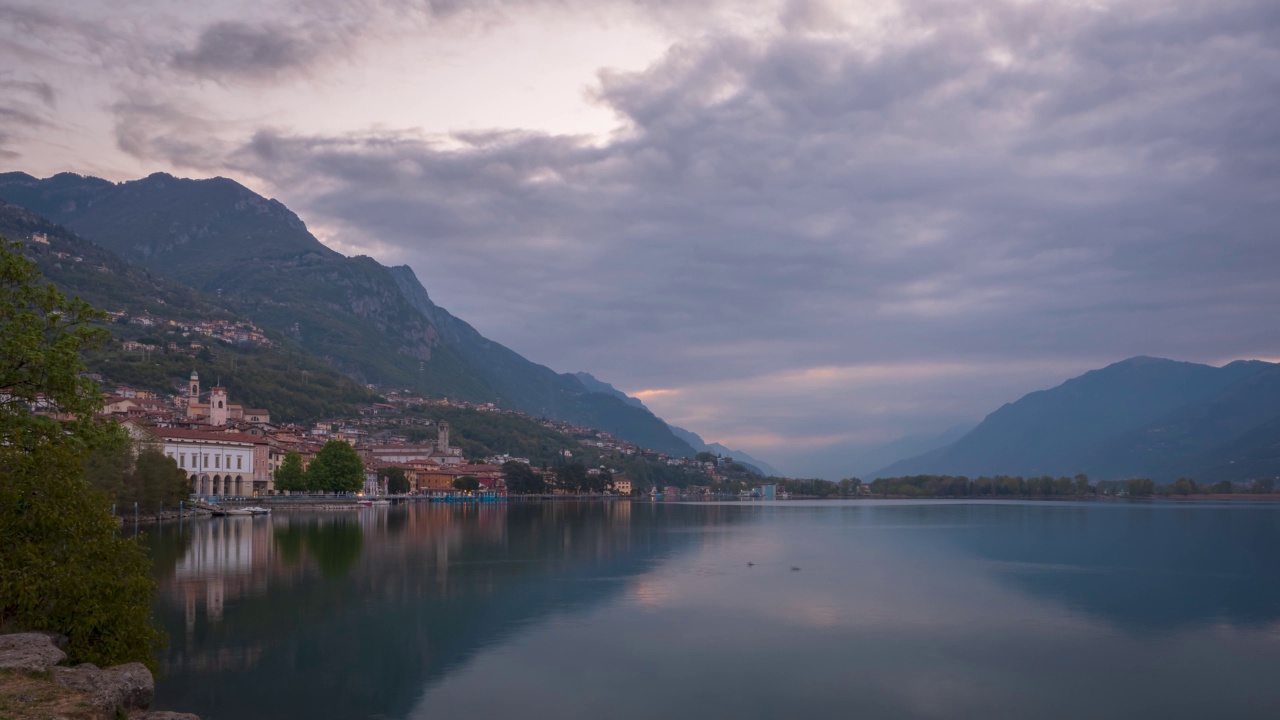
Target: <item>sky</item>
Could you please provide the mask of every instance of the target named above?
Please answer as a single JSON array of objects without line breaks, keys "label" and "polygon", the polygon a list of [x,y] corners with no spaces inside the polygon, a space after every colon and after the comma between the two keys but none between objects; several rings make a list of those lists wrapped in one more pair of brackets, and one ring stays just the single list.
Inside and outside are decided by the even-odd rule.
[{"label": "sky", "polygon": [[412,266],[437,303],[527,357],[563,372],[585,370],[640,398],[663,418],[796,473],[842,477],[868,447],[973,422],[1023,394],[1136,354],[1219,364],[1237,358],[1280,359],[1280,121],[1280,5],[1271,0],[928,0],[676,2],[672,0],[333,0],[225,2],[0,0],[0,168],[45,176],[66,170],[121,181],[160,171],[188,177],[227,176],[286,204],[335,250]]}]

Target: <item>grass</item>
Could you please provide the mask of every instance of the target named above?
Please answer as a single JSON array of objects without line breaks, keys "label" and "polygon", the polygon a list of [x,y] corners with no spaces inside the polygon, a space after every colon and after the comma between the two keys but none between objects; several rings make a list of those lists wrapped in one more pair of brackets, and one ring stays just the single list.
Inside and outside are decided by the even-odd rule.
[{"label": "grass", "polygon": [[102,713],[90,704],[84,692],[63,687],[54,682],[50,673],[25,673],[0,671],[0,720],[100,720]]}]

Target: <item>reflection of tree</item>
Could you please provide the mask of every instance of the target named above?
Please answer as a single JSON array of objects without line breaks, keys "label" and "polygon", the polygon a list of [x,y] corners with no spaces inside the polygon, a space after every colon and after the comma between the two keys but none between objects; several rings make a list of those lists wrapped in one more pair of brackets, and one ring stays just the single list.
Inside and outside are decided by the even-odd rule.
[{"label": "reflection of tree", "polygon": [[354,518],[336,517],[327,522],[316,520],[304,523],[291,523],[285,526],[276,528],[274,535],[276,549],[284,562],[296,565],[305,555],[314,561],[324,576],[328,578],[338,578],[347,574],[359,560],[363,547],[363,532]]},{"label": "reflection of tree", "polygon": [[147,547],[152,560],[152,574],[162,584],[173,577],[178,563],[188,552],[192,543],[192,534],[188,523],[171,524],[160,523],[141,535],[141,542]]},{"label": "reflection of tree", "polygon": [[284,526],[278,526],[274,528],[274,539],[275,547],[282,561],[290,565],[297,565],[302,559],[304,536],[304,530],[302,525],[291,523]]},{"label": "reflection of tree", "polygon": [[360,558],[363,544],[363,533],[358,525],[344,519],[325,525],[318,524],[309,526],[306,541],[309,552],[325,577],[334,578],[345,576]]}]

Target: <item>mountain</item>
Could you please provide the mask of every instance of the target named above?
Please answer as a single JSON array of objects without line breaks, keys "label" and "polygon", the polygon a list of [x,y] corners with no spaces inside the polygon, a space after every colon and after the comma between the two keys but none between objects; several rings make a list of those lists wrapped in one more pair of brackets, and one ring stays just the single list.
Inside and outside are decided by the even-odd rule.
[{"label": "mountain", "polygon": [[[585,372],[572,373],[588,392],[600,393],[614,396],[626,403],[636,407],[647,408],[640,399],[627,395],[609,383],[599,380],[589,373]],[[688,442],[688,438],[682,436],[679,431],[675,431],[677,435]]]},{"label": "mountain", "polygon": [[1083,471],[1095,479],[1117,479],[1142,476],[1165,481],[1196,471],[1203,473],[1195,479],[1212,482],[1232,472],[1233,461],[1267,475],[1280,473],[1280,464],[1264,459],[1275,436],[1266,436],[1263,426],[1280,418],[1280,366],[1258,361],[1239,361],[1220,367],[1138,356],[1088,373],[1049,390],[1034,392],[988,415],[976,428],[948,446],[892,464],[874,474],[879,477],[922,474],[989,475],[1072,475]]},{"label": "mountain", "polygon": [[263,198],[229,179],[188,180],[158,173],[136,181],[118,183],[66,173],[42,180],[23,173],[0,174],[0,198],[63,225],[125,260],[220,299],[228,310],[282,334],[360,383],[412,389],[433,396],[501,404],[521,411],[605,430],[648,448],[686,456],[695,452],[650,412],[604,394],[590,392],[575,378],[530,362],[487,338],[434,304],[409,268],[388,268],[367,257],[345,257],[320,243],[293,212],[277,201]]},{"label": "mountain", "polygon": [[574,374],[560,374],[544,366],[531,362],[508,348],[485,338],[471,326],[433,303],[409,266],[400,266],[388,269],[404,297],[434,325],[446,346],[452,350],[493,389],[501,402],[533,415],[561,419],[580,425],[606,431],[644,447],[680,456],[693,456],[694,450],[670,431],[667,425],[641,404],[633,404],[612,394],[598,392],[588,388]]},{"label": "mountain", "polygon": [[782,477],[783,473],[764,461],[759,460],[742,451],[732,449],[718,442],[706,443],[697,433],[675,426],[670,426],[671,430],[679,437],[701,452],[708,452],[725,457],[731,457],[736,462],[761,475],[767,476]]},{"label": "mountain", "polygon": [[[250,407],[270,407],[275,419],[303,421],[356,413],[358,406],[374,400],[373,394],[311,355],[283,336],[273,335],[268,343],[252,346],[207,341],[213,350],[196,353],[184,350],[195,337],[184,337],[176,323],[246,320],[229,310],[220,300],[126,262],[113,253],[22,208],[0,201],[0,236],[25,244],[19,251],[35,262],[44,278],[68,296],[78,296],[100,310],[126,313],[109,326],[114,340],[86,357],[88,367],[109,381],[163,393],[174,392],[174,381],[184,382],[193,368],[206,378],[222,378],[231,389],[234,399]],[[165,347],[170,342],[183,346],[183,351],[158,350],[153,353],[125,352],[119,341],[134,340]],[[145,326],[129,322],[129,317],[165,321]]]},{"label": "mountain", "polygon": [[[971,424],[952,426],[938,433],[917,433],[901,437],[883,444],[869,447],[840,445],[836,446],[837,454],[828,462],[836,462],[842,459],[845,464],[845,474],[857,477],[874,477],[874,471],[887,465],[949,445],[962,437],[975,427]],[[817,455],[831,454],[817,451]]]},{"label": "mountain", "polygon": [[[768,463],[761,461],[742,451],[729,448],[719,443],[706,443],[697,433],[672,425],[668,425],[670,431],[698,452],[709,452],[726,457],[732,457],[735,461],[760,475],[781,477],[782,473]],[[610,395],[636,407],[647,409],[641,400],[627,395],[610,384],[601,380],[586,372],[578,372],[573,374],[588,391]]]}]

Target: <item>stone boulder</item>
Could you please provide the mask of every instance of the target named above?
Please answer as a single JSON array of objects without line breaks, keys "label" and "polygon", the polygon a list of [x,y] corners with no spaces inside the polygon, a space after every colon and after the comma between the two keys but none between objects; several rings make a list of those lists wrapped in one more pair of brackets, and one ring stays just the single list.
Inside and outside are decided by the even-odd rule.
[{"label": "stone boulder", "polygon": [[72,668],[56,667],[52,669],[54,681],[62,686],[87,692],[91,703],[108,714],[121,710],[127,711],[147,710],[154,695],[154,679],[149,670],[140,663],[130,663],[103,669],[87,662]]},{"label": "stone boulder", "polygon": [[0,670],[31,672],[43,672],[66,659],[66,654],[54,644],[55,637],[48,634],[31,632],[0,635]]}]

